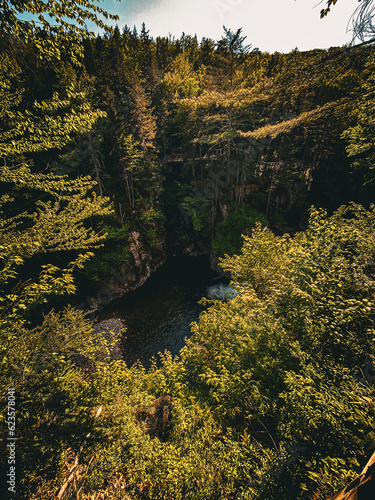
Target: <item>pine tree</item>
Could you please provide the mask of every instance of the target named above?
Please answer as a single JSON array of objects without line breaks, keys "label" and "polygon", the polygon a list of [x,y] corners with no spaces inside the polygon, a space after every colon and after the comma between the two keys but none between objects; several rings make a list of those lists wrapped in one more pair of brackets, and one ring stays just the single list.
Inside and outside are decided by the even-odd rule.
[{"label": "pine tree", "polygon": [[137,140],[139,141],[144,152],[149,149],[153,149],[155,146],[154,142],[156,131],[156,121],[153,113],[154,109],[152,108],[150,99],[147,95],[140,83],[136,81],[133,85],[130,95],[132,112],[132,119],[134,126],[134,134]]},{"label": "pine tree", "polygon": [[221,39],[217,44],[217,48],[218,52],[227,64],[229,66],[229,70],[230,88],[232,88],[234,76],[237,64],[241,61],[241,57],[248,53],[252,45],[244,45],[244,42],[247,37],[245,36],[241,36],[242,32],[242,28],[240,28],[235,32],[223,26],[224,31],[224,35]]}]

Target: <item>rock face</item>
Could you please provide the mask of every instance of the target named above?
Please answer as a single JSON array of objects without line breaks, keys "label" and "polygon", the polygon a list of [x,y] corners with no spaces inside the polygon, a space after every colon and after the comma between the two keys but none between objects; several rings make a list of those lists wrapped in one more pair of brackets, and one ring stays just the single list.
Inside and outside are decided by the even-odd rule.
[{"label": "rock face", "polygon": [[151,249],[149,248],[141,241],[139,232],[133,231],[131,234],[129,247],[130,257],[129,262],[121,269],[113,269],[110,277],[107,282],[102,282],[97,288],[97,296],[93,303],[93,309],[106,305],[115,300],[143,285],[150,276],[154,272],[165,263],[167,256],[167,250],[165,240],[160,241],[159,245],[155,246]]},{"label": "rock face", "polygon": [[123,277],[125,282],[131,288],[126,291],[130,291],[143,285],[150,276],[154,272],[165,263],[167,256],[167,250],[165,242],[161,241],[158,246],[151,249],[147,248],[141,241],[139,232],[133,231],[131,234],[131,239],[129,249],[133,261],[132,272],[128,274],[125,272]]},{"label": "rock face", "polygon": [[375,500],[375,453],[374,453],[360,476],[359,476],[353,481],[343,490],[328,500]]}]

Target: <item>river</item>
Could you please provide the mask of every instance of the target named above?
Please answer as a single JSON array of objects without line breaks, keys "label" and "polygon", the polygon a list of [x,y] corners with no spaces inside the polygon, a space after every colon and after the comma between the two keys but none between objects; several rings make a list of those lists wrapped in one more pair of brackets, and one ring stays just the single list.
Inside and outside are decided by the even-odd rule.
[{"label": "river", "polygon": [[212,291],[220,291],[228,282],[225,277],[221,277],[210,269],[208,255],[197,257],[179,257],[169,259],[165,265],[154,273],[143,286],[107,307],[99,316],[98,321],[109,319],[118,318],[123,320],[127,330],[122,343],[124,358],[129,365],[133,364],[139,359],[146,368],[150,366],[150,358],[167,349],[174,355],[178,354],[185,343],[185,337],[191,337],[190,325],[193,321],[197,321],[204,307],[197,302],[203,297],[212,296]]}]

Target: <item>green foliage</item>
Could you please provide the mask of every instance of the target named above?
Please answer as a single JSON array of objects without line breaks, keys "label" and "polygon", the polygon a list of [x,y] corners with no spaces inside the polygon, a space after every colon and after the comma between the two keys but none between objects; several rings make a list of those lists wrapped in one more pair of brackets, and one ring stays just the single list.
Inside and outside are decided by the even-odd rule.
[{"label": "green foliage", "polygon": [[161,229],[163,224],[165,220],[165,217],[161,210],[151,205],[142,207],[143,209],[139,211],[139,222],[141,226],[142,230],[142,238],[150,249],[160,246],[160,241]]},{"label": "green foliage", "polygon": [[191,193],[191,185],[178,182],[174,182],[174,183],[166,187],[164,191],[164,199],[166,204],[175,208],[180,204],[183,199]]},{"label": "green foliage", "polygon": [[85,265],[85,273],[88,278],[96,282],[101,282],[107,279],[114,270],[124,269],[129,260],[130,253],[127,245],[128,241],[128,233],[126,239],[116,238],[114,243],[113,243],[108,247],[104,242],[104,248],[97,252],[95,256]]},{"label": "green foliage", "polygon": [[[99,235],[87,226],[88,219],[106,216],[112,212],[107,198],[98,199],[93,190],[96,186],[87,178],[72,180],[49,173],[33,173],[26,163],[20,166],[2,166],[0,172],[1,197],[0,208],[2,213],[0,247],[1,270],[0,275],[0,353],[2,366],[0,384],[3,401],[8,386],[15,386],[17,402],[17,430],[23,438],[17,452],[20,462],[19,488],[22,496],[40,476],[47,478],[62,466],[61,455],[65,449],[63,443],[73,442],[89,424],[91,410],[87,408],[88,399],[82,374],[72,361],[72,355],[79,353],[88,361],[104,355],[104,341],[100,348],[98,337],[91,336],[91,330],[80,313],[69,309],[62,313],[48,312],[42,321],[38,321],[41,305],[47,308],[53,295],[73,294],[76,290],[74,279],[75,269],[84,267],[85,262],[93,255],[91,250],[99,246],[106,235]],[[72,441],[66,438],[70,433]]]},{"label": "green foliage", "polygon": [[256,224],[258,222],[265,226],[267,225],[267,220],[264,215],[249,207],[242,207],[236,209],[224,220],[217,225],[216,230],[216,234],[212,240],[212,248],[215,254],[219,256],[227,255],[231,256],[240,252],[243,242],[242,234],[250,231]]},{"label": "green foliage", "polygon": [[[45,302],[50,294],[74,293],[73,272],[76,267],[82,268],[84,263],[92,254],[88,249],[98,247],[104,236],[100,236],[85,226],[85,222],[88,218],[108,215],[111,211],[107,199],[98,199],[92,191],[93,183],[86,178],[73,181],[50,174],[32,174],[27,166],[15,168],[1,167],[0,180],[7,193],[0,198],[0,206],[3,217],[1,222],[0,255],[2,266],[0,273],[1,292],[5,294],[1,299],[1,308],[7,315],[1,320],[6,323],[13,317],[17,317],[21,311],[30,309],[33,305]],[[54,254],[71,251],[81,252],[72,260],[61,267],[45,262],[41,267],[38,281],[18,281],[18,275],[27,262],[39,255]],[[22,196],[29,196],[33,192],[34,198],[29,201],[29,208],[19,213]],[[6,215],[14,213],[10,217]]]},{"label": "green foliage", "polygon": [[195,198],[189,195],[190,196],[186,196],[182,199],[181,206],[187,214],[191,222],[192,226],[195,231],[201,231],[204,227],[204,213],[201,206],[206,204],[207,200],[203,197]]},{"label": "green foliage", "polygon": [[[108,356],[108,347],[101,335],[94,335],[81,313],[69,308],[61,312],[51,311],[51,300],[54,295],[73,294],[76,290],[74,276],[76,269],[82,269],[87,260],[93,255],[92,250],[101,246],[106,234],[99,234],[89,226],[96,220],[113,213],[108,198],[98,198],[95,193],[95,184],[87,177],[72,179],[54,174],[44,163],[43,154],[48,153],[50,159],[65,146],[90,129],[103,114],[99,111],[93,112],[84,95],[67,91],[67,100],[63,101],[57,96],[33,105],[33,112],[21,108],[22,88],[18,95],[14,77],[18,71],[17,65],[12,69],[6,57],[0,64],[0,71],[3,76],[0,92],[1,106],[4,114],[0,131],[0,147],[2,162],[0,169],[0,209],[1,213],[0,248],[0,355],[1,369],[0,384],[2,408],[1,423],[4,427],[4,404],[8,387],[14,387],[17,407],[17,431],[22,438],[17,449],[19,472],[17,483],[17,495],[24,498],[34,491],[41,477],[46,480],[54,477],[63,464],[68,447],[78,448],[82,436],[92,425],[92,387],[88,385],[76,361],[79,356],[90,366],[95,362],[100,366]],[[0,446],[5,447],[6,443],[3,439]]]},{"label": "green foliage", "polygon": [[[55,499],[65,484],[64,498],[182,499],[288,499],[328,498],[346,478],[354,478],[375,446],[375,419],[373,371],[375,356],[374,247],[375,211],[352,205],[338,209],[330,218],[323,210],[311,210],[308,230],[293,237],[273,235],[261,214],[244,206],[247,199],[260,211],[272,196],[269,180],[274,180],[275,197],[302,213],[309,187],[328,180],[321,172],[350,172],[339,137],[347,129],[348,153],[372,166],[372,57],[365,48],[284,54],[248,53],[241,31],[226,30],[220,42],[184,36],[179,40],[151,39],[144,25],[140,37],[129,29],[77,45],[75,40],[86,37],[82,22],[105,14],[91,3],[25,3],[8,4],[0,19],[9,39],[0,38],[3,57],[0,63],[0,260],[0,385],[3,405],[9,385],[16,387],[19,498]],[[130,368],[121,361],[111,361],[110,350],[116,338],[95,332],[81,313],[69,307],[59,311],[51,311],[53,296],[75,293],[74,270],[84,268],[92,279],[103,279],[114,268],[122,268],[129,258],[129,233],[135,231],[147,249],[161,248],[165,218],[161,198],[164,191],[166,206],[182,209],[201,239],[217,225],[211,248],[219,255],[227,255],[221,266],[230,272],[239,294],[227,303],[211,302],[192,329],[193,334],[177,359],[165,352],[147,373],[139,364]],[[152,436],[143,415],[150,415],[156,398],[168,394],[172,398],[162,435]],[[22,8],[42,15],[50,11],[59,26],[46,25],[51,35],[16,19]],[[87,137],[98,161],[91,164],[79,153]],[[51,167],[60,157],[74,177],[60,176]],[[113,213],[105,194],[110,194],[117,211],[116,222],[107,218]],[[237,208],[218,224],[218,208],[224,213],[228,206]],[[85,70],[74,69],[85,48]],[[285,225],[273,211],[273,228]],[[79,17],[77,29],[69,30],[74,15]],[[165,192],[163,178],[175,187]],[[98,184],[78,173],[91,174]],[[3,406],[0,423],[5,427]]]},{"label": "green foliage", "polygon": [[[66,45],[70,45],[72,50],[71,57],[74,62],[78,62],[78,58],[82,56],[81,40],[95,34],[87,30],[85,23],[91,21],[101,28],[111,32],[111,30],[103,21],[103,17],[106,19],[117,20],[118,16],[110,14],[100,7],[94,4],[94,0],[82,0],[68,3],[55,0],[47,2],[28,0],[17,1],[10,0],[3,3],[0,14],[1,34],[17,39],[29,39],[33,42],[40,53],[39,58],[47,60],[51,57],[60,59],[61,55],[58,38],[65,40]],[[25,13],[34,15],[31,20],[26,21],[21,17]],[[41,37],[35,38],[35,32],[39,33],[48,32],[48,37]]]},{"label": "green foliage", "polygon": [[[331,218],[321,211],[312,211],[308,231],[292,237],[276,237],[268,230],[258,226],[251,237],[246,237],[241,254],[224,260],[221,267],[231,272],[241,294],[228,303],[217,305],[201,316],[199,323],[193,327],[194,334],[181,355],[193,375],[194,385],[214,409],[221,424],[238,426],[259,443],[270,461],[259,474],[259,498],[307,498],[324,483],[326,497],[337,488],[340,475],[354,477],[356,464],[353,458],[371,452],[374,424],[373,385],[366,382],[360,370],[368,359],[374,360],[373,316],[375,312],[373,300],[374,210],[366,211],[361,207],[353,205],[339,209]],[[296,443],[299,450],[291,459],[281,455],[282,443]],[[325,462],[323,476],[318,472]],[[273,449],[280,450],[273,456]]]},{"label": "green foliage", "polygon": [[285,228],[286,222],[285,220],[280,213],[276,212],[274,212],[272,216],[272,220],[271,224],[273,229],[281,231],[284,226]]},{"label": "green foliage", "polygon": [[56,93],[50,102],[34,103],[34,112],[8,111],[8,119],[3,125],[6,131],[0,134],[0,155],[13,157],[27,153],[32,153],[48,151],[54,149],[61,149],[68,144],[72,143],[80,131],[91,129],[104,114],[98,110],[93,111],[90,105],[85,101],[86,97],[83,93],[76,93],[69,91],[67,100],[61,100]]},{"label": "green foliage", "polygon": [[246,281],[263,300],[278,304],[283,319],[293,330],[297,339],[309,339],[311,350],[317,341],[310,332],[311,325],[321,330],[316,349],[323,351],[326,358],[330,354],[338,361],[343,360],[350,365],[357,366],[361,362],[362,348],[372,353],[371,318],[374,305],[372,299],[372,281],[368,273],[372,273],[373,237],[373,227],[374,215],[373,207],[368,211],[357,205],[342,207],[330,218],[322,211],[312,210],[309,228],[306,233],[300,233],[292,240],[288,235],[278,238],[267,230],[257,228],[252,238],[245,238],[243,254],[223,264],[226,269],[230,270],[235,281]]},{"label": "green foliage", "polygon": [[330,11],[330,8],[331,6],[336,4],[338,0],[327,0],[327,8],[321,10],[320,14],[321,18],[326,16]]},{"label": "green foliage", "polygon": [[[95,335],[81,312],[68,308],[60,313],[50,312],[39,326],[35,328],[16,322],[6,326],[7,342],[4,343],[4,332],[2,328],[2,345],[7,350],[2,352],[1,393],[6,394],[7,387],[12,385],[15,389],[17,418],[17,436],[22,436],[17,445],[18,480],[17,487],[19,498],[28,497],[42,479],[57,481],[56,471],[64,467],[64,461],[67,456],[78,451],[82,443],[82,438],[92,430],[94,421],[92,408],[101,399],[93,382],[83,376],[82,369],[95,367],[97,373],[102,372],[109,354],[109,345],[100,333]],[[2,410],[1,424],[6,426]]]},{"label": "green foliage", "polygon": [[196,96],[204,85],[205,71],[204,67],[201,67],[199,71],[195,72],[185,53],[182,53],[177,56],[173,62],[170,70],[165,74],[162,82],[170,96],[175,99],[181,98],[192,97]]},{"label": "green foliage", "polygon": [[[233,273],[239,293],[233,300],[224,303],[216,302],[202,314],[179,358],[175,359],[167,352],[161,355],[161,368],[154,364],[148,373],[139,366],[128,369],[120,362],[110,365],[106,371],[97,371],[91,381],[99,389],[104,407],[102,421],[92,427],[93,440],[86,443],[86,453],[81,457],[79,469],[86,472],[76,474],[76,492],[82,487],[96,494],[114,495],[117,488],[131,498],[158,498],[183,499],[230,498],[239,494],[248,499],[326,498],[340,487],[344,478],[353,479],[374,445],[375,427],[374,387],[359,370],[365,360],[374,359],[373,323],[375,311],[373,301],[374,209],[366,211],[360,206],[341,207],[331,218],[322,211],[312,210],[308,230],[293,237],[273,235],[267,228],[256,227],[251,237],[246,237],[241,254],[224,260],[222,266]],[[144,425],[136,417],[137,413],[151,409],[155,397],[171,394],[171,418],[166,439],[150,438]]]},{"label": "green foliage", "polygon": [[353,166],[362,171],[365,178],[368,182],[373,182],[373,173],[372,171],[375,167],[375,109],[374,105],[375,101],[374,90],[375,80],[373,72],[375,65],[375,59],[372,54],[366,64],[366,68],[369,73],[369,78],[363,83],[362,94],[357,102],[356,111],[356,124],[345,131],[342,136],[348,143],[346,150],[349,157],[354,159]]}]

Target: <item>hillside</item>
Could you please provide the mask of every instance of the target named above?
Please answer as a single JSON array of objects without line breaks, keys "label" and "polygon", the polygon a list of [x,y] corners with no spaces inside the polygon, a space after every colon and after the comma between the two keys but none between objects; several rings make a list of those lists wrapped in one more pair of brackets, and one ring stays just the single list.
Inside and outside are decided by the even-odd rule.
[{"label": "hillside", "polygon": [[[9,14],[0,34],[0,195],[1,217],[0,246],[1,424],[8,434],[1,438],[2,460],[2,487],[16,499],[255,499],[327,499],[359,475],[375,448],[374,368],[375,358],[375,231],[373,172],[374,158],[374,49],[371,44],[311,51],[267,54],[246,45],[242,31],[225,30],[220,41],[190,37],[152,39],[143,24],[140,34],[125,27],[91,38],[85,31],[34,28],[25,34]],[[119,338],[99,331],[76,304],[86,283],[106,292],[106,303],[141,285],[171,254],[208,254],[229,274],[238,292],[230,301],[211,301],[192,328],[193,334],[176,359],[166,352],[147,371],[139,363],[131,367],[110,353]]]}]

